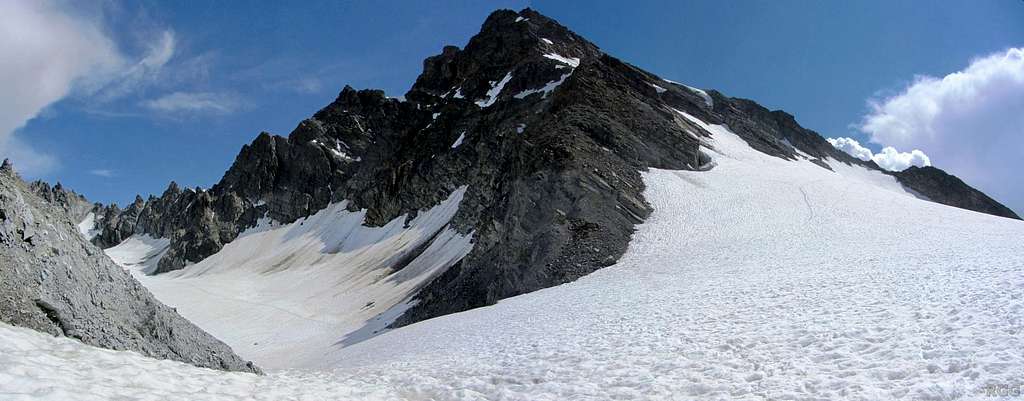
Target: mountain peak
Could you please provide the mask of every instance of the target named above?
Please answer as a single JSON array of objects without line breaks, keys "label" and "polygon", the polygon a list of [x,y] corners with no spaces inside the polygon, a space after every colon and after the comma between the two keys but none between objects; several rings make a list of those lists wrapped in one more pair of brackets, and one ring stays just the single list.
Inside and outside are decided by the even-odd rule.
[{"label": "mountain peak", "polygon": [[[837,150],[815,132],[800,126],[790,114],[766,109],[754,102],[671,82],[606,54],[595,45],[532,9],[494,11],[464,47],[448,46],[424,61],[423,71],[403,101],[386,97],[382,91],[344,87],[335,100],[282,136],[263,133],[243,147],[222,180],[207,192],[166,196],[124,215],[115,228],[113,212],[103,219],[102,241],[109,244],[139,232],[171,239],[153,273],[175,270],[208,258],[264,218],[285,224],[312,216],[342,201],[348,211],[363,210],[361,225],[403,230],[424,211],[444,202],[458,191],[460,201],[442,226],[463,238],[472,238],[472,250],[439,266],[440,276],[427,278],[399,298],[419,301],[393,324],[400,325],[488,304],[507,297],[570,281],[615,262],[624,253],[636,224],[644,221],[653,208],[645,201],[640,171],[651,169],[706,170],[714,167],[712,131],[725,126],[752,149],[789,162],[808,161],[830,171],[838,162],[878,170]],[[367,262],[365,268],[384,274],[414,274],[402,267],[433,247],[442,247],[440,232],[430,232],[428,240],[397,260]],[[362,298],[357,304],[373,303],[385,309],[395,305]]]},{"label": "mountain peak", "polygon": [[499,10],[492,13],[486,20],[477,34],[472,37],[463,50],[453,46],[445,46],[440,54],[425,60],[423,72],[405,97],[410,100],[431,104],[437,97],[454,97],[475,100],[486,98],[499,82],[511,90],[520,90],[539,86],[556,81],[565,74],[568,68],[574,68],[603,54],[598,47],[551,19],[531,9],[527,8],[517,13],[511,10]]}]

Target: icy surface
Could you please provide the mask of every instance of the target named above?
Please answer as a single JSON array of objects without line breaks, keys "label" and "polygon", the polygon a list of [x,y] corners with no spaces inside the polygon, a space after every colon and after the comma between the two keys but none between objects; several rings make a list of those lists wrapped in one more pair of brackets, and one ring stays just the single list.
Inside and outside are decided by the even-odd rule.
[{"label": "icy surface", "polygon": [[[788,161],[755,152],[724,126],[700,124],[713,134],[715,168],[705,172],[652,170],[644,173],[645,197],[655,209],[618,263],[571,283],[504,300],[493,306],[421,322],[320,356],[324,370],[273,371],[265,377],[217,372],[145,359],[129,353],[95,350],[70,341],[0,326],[0,382],[5,392],[37,398],[104,394],[94,398],[166,398],[273,399],[559,400],[830,399],[987,400],[986,391],[1019,391],[1024,384],[1024,273],[1024,223],[922,201],[903,191],[892,177],[828,159],[835,173],[804,160]],[[272,328],[290,335],[302,321],[285,319]],[[239,313],[213,298],[208,298],[203,308]],[[248,319],[272,320],[281,316],[255,316]]]},{"label": "icy surface", "polygon": [[243,233],[219,252],[198,263],[179,271],[150,276],[160,253],[167,247],[167,241],[134,236],[105,252],[116,262],[136,273],[136,277],[162,301],[205,330],[231,346],[240,355],[267,369],[322,366],[324,355],[379,333],[407,307],[411,297],[421,286],[459,260],[472,249],[471,236],[459,234],[446,225],[456,211],[465,191],[465,186],[454,192],[445,202],[421,212],[406,225],[406,216],[400,216],[382,227],[363,227],[365,211],[349,212],[344,201],[334,204],[309,217],[287,225],[278,225],[267,219]]}]

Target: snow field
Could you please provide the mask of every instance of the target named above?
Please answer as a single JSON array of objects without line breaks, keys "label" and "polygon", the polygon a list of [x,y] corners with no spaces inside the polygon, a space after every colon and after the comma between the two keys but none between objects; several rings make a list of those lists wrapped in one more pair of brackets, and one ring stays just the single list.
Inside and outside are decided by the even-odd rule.
[{"label": "snow field", "polygon": [[[644,173],[646,199],[655,207],[652,216],[638,228],[627,252],[618,263],[571,283],[500,301],[496,305],[425,321],[342,347],[324,348],[312,341],[317,369],[273,370],[266,377],[216,372],[171,362],[146,359],[130,353],[107,351],[0,325],[0,389],[16,397],[99,394],[98,398],[218,399],[609,400],[818,400],[829,399],[988,400],[986,389],[1024,387],[1024,223],[931,203],[908,194],[889,176],[829,160],[835,173],[806,161],[788,162],[756,152],[725,127],[697,123],[713,134],[715,169],[703,172],[653,170]],[[217,269],[233,272],[232,281],[253,282],[253,258],[243,263],[201,263],[185,269],[176,280],[212,280]],[[204,319],[225,317],[227,307],[208,298],[202,305],[212,316],[184,313],[202,326],[228,333],[249,329]],[[161,289],[144,280],[166,303],[195,294]],[[274,329],[291,331],[303,321],[277,321]],[[231,336],[222,338],[245,355],[251,350]],[[241,301],[235,314],[259,306]],[[246,250],[276,247],[260,240]],[[368,237],[358,243],[369,247],[382,240]],[[295,268],[294,272],[322,273],[326,270]],[[257,241],[255,233],[232,244]],[[302,286],[280,289],[283,297]],[[302,356],[300,343],[290,350]]]}]

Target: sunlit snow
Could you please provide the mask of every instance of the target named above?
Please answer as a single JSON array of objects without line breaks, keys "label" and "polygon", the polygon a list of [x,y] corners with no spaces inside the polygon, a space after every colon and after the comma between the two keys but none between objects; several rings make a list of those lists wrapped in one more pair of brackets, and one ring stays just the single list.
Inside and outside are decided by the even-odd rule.
[{"label": "sunlit snow", "polygon": [[526,98],[526,97],[536,93],[542,93],[542,97],[546,98],[546,97],[566,80],[570,76],[571,76],[574,70],[570,70],[570,72],[561,75],[559,79],[557,80],[546,83],[543,87],[535,89],[528,89],[514,95],[515,98],[520,99]]},{"label": "sunlit snow", "polygon": [[580,59],[575,57],[565,57],[558,54],[553,53],[543,54],[543,57],[558,61],[567,65],[573,68],[578,67],[580,63]]}]

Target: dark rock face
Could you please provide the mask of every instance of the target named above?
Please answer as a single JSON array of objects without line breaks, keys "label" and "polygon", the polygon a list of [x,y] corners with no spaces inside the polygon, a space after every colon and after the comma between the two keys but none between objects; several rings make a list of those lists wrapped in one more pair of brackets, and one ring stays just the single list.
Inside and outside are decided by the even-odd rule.
[{"label": "dark rock face", "polygon": [[61,194],[61,188],[46,189],[34,183],[30,189],[9,167],[0,170],[0,301],[0,321],[49,333],[75,338],[87,344],[117,350],[132,350],[151,357],[174,360],[209,368],[247,372],[259,372],[256,367],[236,356],[229,347],[198,328],[158,301],[129,274],[106,257],[101,250],[84,239],[64,208],[66,199],[60,197],[40,198],[35,193]]},{"label": "dark rock face", "polygon": [[983,193],[969,186],[957,177],[931,166],[925,167],[912,166],[906,170],[890,173],[904,186],[938,203],[988,214],[1020,220],[1021,218],[1011,210]]},{"label": "dark rock face", "polygon": [[395,217],[433,206],[464,184],[468,189],[450,225],[462,234],[473,233],[474,245],[472,252],[420,291],[418,304],[396,322],[396,326],[492,303],[503,298],[570,281],[615,262],[625,250],[633,230],[652,211],[643,198],[640,172],[648,168],[705,169],[709,159],[701,150],[701,140],[709,134],[676,112],[681,111],[713,124],[726,124],[756,150],[794,161],[801,152],[826,169],[826,159],[878,168],[835,149],[818,134],[800,126],[790,114],[769,110],[749,100],[727,97],[713,90],[707,93],[669,82],[608,55],[588,41],[531,9],[519,11],[496,10],[463,50],[451,45],[424,61],[424,71],[402,101],[386,97],[382,91],[344,88],[335,101],[298,125],[287,137],[263,133],[243,148],[220,182],[207,191],[179,190],[174,183],[160,198],[139,199],[123,211],[108,207],[97,244],[111,245],[136,232],[171,239],[169,251],[159,262],[157,273],[175,270],[211,255],[264,215],[285,223],[312,214],[333,202],[348,200],[351,209],[366,209],[367,225],[382,225]]}]

